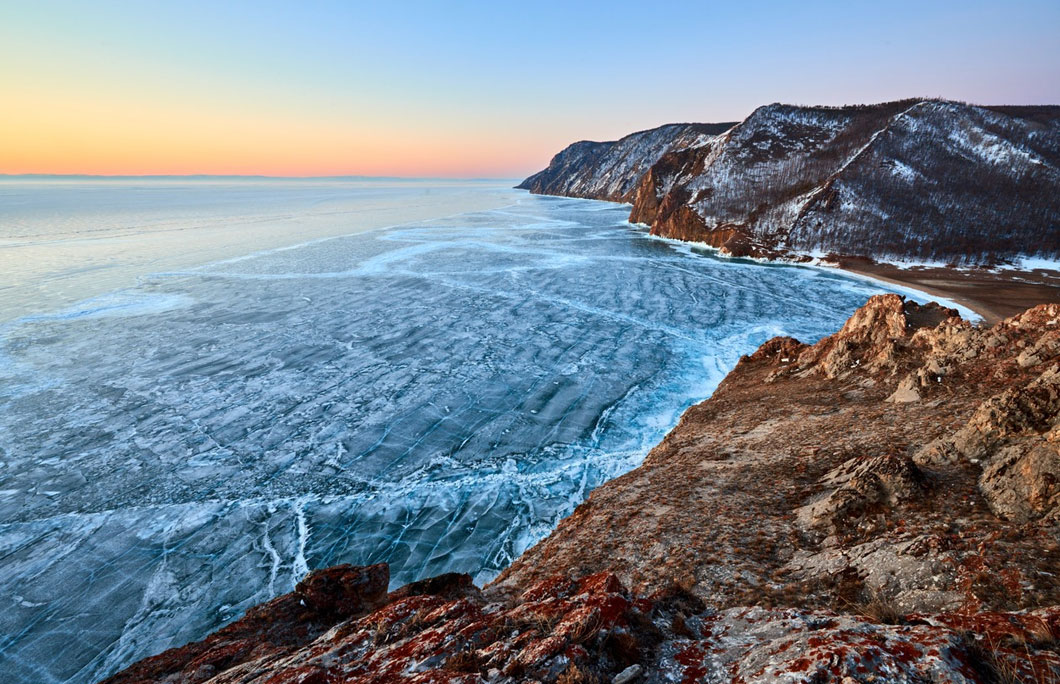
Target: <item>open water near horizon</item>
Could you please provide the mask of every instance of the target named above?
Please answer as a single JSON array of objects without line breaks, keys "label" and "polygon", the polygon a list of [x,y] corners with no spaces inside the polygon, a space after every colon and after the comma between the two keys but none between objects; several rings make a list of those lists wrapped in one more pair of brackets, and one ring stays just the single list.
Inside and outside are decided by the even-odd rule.
[{"label": "open water near horizon", "polygon": [[[141,277],[138,284],[54,311],[9,320],[0,330],[0,670],[8,682],[93,682],[140,658],[200,637],[241,615],[248,607],[289,590],[310,569],[341,563],[390,562],[394,586],[443,572],[466,572],[484,583],[550,530],[599,484],[636,466],[692,403],[706,398],[739,357],[777,334],[813,341],[835,330],[867,297],[887,287],[818,270],[721,259],[681,244],[655,239],[629,224],[625,205],[508,192],[507,206],[267,250]],[[1,221],[40,222],[0,206]],[[236,201],[255,205],[253,192]]]}]

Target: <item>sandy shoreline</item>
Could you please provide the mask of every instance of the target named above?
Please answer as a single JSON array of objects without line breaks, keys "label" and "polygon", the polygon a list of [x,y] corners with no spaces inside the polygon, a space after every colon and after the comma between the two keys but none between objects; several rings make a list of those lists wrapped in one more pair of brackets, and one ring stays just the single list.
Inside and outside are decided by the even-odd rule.
[{"label": "sandy shoreline", "polygon": [[839,269],[858,275],[914,289],[932,295],[944,298],[966,307],[982,316],[984,323],[990,325],[1039,304],[1060,302],[1060,273],[1053,271],[1011,271],[961,270],[949,268],[899,268],[889,264],[875,263],[863,259],[843,258],[838,265]]},{"label": "sandy shoreline", "polygon": [[[842,257],[836,262],[813,263],[810,267],[841,271],[859,278],[899,286],[926,295],[927,299],[937,298],[940,304],[966,309],[960,313],[967,318],[967,310],[977,314],[985,325],[991,325],[1039,304],[1060,302],[1060,272],[1048,270],[1022,271],[1015,270],[991,271],[977,269],[969,270],[941,267],[917,267],[903,268],[858,257]],[[746,258],[727,256],[716,247],[703,243],[648,234],[654,239],[693,246],[724,258]],[[809,266],[796,260],[750,259],[759,263]],[[647,233],[650,229],[648,225],[629,222],[630,226]]]}]

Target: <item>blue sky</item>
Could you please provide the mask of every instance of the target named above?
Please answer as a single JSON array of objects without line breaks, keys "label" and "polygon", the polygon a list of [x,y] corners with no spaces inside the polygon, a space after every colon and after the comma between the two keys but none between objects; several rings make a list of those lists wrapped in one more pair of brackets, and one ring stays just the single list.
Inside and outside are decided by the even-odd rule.
[{"label": "blue sky", "polygon": [[0,171],[121,172],[374,173],[519,176],[541,167],[558,148],[578,138],[606,139],[667,122],[736,120],[767,103],[837,104],[871,102],[915,96],[939,96],[981,103],[1060,104],[1060,2],[708,2],[462,3],[252,2],[40,2],[0,2],[0,81],[8,111],[0,115],[0,133],[19,144],[0,156]]}]

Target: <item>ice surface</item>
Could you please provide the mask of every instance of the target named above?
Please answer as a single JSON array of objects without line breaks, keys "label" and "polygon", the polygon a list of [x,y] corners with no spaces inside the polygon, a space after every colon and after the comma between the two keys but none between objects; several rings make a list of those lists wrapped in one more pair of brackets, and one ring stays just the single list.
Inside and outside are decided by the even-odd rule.
[{"label": "ice surface", "polygon": [[139,276],[166,270],[180,269],[273,248],[419,220],[504,206],[511,201],[510,183],[499,181],[467,181],[388,179],[147,178],[143,179],[76,179],[0,176],[0,322],[62,308],[84,299],[134,285]]},{"label": "ice surface", "polygon": [[810,342],[834,330],[879,286],[823,271],[725,260],[656,240],[627,224],[625,206],[512,193],[514,206],[327,240],[145,278],[138,287],[6,326],[0,338],[0,581],[7,604],[0,614],[0,670],[13,682],[92,682],[141,657],[203,636],[258,602],[288,590],[308,569],[338,563],[390,562],[394,585],[446,571],[464,571],[486,582],[529,545],[542,538],[598,484],[637,465],[689,404],[706,396],[740,357],[772,336],[786,334]]}]

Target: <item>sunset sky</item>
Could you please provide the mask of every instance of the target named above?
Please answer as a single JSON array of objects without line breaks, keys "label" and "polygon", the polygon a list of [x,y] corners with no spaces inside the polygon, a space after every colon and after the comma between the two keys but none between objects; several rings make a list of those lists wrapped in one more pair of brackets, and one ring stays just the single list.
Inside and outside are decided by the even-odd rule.
[{"label": "sunset sky", "polygon": [[1060,104],[1060,3],[1055,0],[1000,2],[543,2],[196,2],[78,2],[0,0],[0,173],[362,175],[518,177],[543,167],[555,151],[576,139],[608,139],[671,121],[735,121],[766,103],[841,104],[934,95],[980,103]]}]

